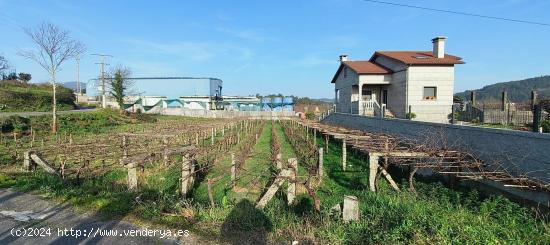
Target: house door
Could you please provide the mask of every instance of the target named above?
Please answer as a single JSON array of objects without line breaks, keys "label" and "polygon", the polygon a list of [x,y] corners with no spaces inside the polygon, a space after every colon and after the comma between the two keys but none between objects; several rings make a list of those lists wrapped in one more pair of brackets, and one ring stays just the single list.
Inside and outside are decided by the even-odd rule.
[{"label": "house door", "polygon": [[387,103],[388,90],[383,90],[382,99],[382,103],[387,105],[388,101]]},{"label": "house door", "polygon": [[365,84],[364,86],[363,84],[361,93],[362,97],[362,100],[365,101],[369,101],[373,99],[373,93],[371,89],[369,89]]}]

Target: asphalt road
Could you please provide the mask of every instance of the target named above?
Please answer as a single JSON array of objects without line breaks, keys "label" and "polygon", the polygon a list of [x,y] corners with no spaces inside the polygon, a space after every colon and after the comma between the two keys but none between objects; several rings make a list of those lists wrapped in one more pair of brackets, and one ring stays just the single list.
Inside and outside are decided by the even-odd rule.
[{"label": "asphalt road", "polygon": [[[69,204],[52,202],[35,195],[17,192],[7,189],[0,189],[0,244],[124,244],[193,244],[193,234],[187,237],[182,236],[177,239],[168,239],[158,236],[136,235],[139,230],[144,235],[145,229],[123,221],[115,220],[102,220],[96,216],[76,213]],[[111,232],[108,237],[105,232]],[[132,230],[136,233],[131,235]],[[76,231],[81,232],[78,236]]]},{"label": "asphalt road", "polygon": [[[52,112],[0,112],[0,118],[3,117],[8,117],[14,115],[18,115],[24,117],[36,116],[45,115],[51,115]],[[58,111],[58,114],[62,114],[77,113],[89,112],[97,110],[97,109],[93,108],[95,109],[86,109],[74,110],[62,111]]]}]

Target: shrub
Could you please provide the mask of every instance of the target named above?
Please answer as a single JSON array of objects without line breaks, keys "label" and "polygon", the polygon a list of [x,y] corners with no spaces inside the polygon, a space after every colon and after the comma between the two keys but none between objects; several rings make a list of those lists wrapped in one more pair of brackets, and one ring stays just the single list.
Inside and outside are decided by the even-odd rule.
[{"label": "shrub", "polygon": [[416,114],[414,112],[410,112],[406,114],[406,118],[408,119],[412,119],[416,118]]},{"label": "shrub", "polygon": [[6,118],[0,118],[0,122],[1,132],[3,133],[15,131],[16,132],[22,132],[28,130],[30,127],[30,119],[14,115]]},{"label": "shrub", "polygon": [[315,114],[312,112],[307,112],[305,115],[307,119],[311,120],[315,119]]},{"label": "shrub", "polygon": [[545,122],[544,120],[541,124],[542,129],[543,127],[543,132],[546,133],[550,133],[550,121],[546,120]]}]

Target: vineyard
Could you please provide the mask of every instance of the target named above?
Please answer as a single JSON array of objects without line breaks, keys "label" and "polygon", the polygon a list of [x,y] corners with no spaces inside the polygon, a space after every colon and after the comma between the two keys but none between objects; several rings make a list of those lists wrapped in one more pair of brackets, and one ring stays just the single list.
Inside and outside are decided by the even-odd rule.
[{"label": "vineyard", "polygon": [[[498,196],[483,196],[473,189],[455,186],[454,181],[442,181],[414,176],[418,169],[429,168],[442,174],[462,174],[461,178],[474,179],[482,175],[487,178],[503,179],[509,176],[486,171],[463,173],[465,168],[481,168],[471,156],[459,153],[412,146],[389,136],[361,133],[314,123],[293,120],[197,119],[166,117],[158,120],[119,125],[110,130],[85,134],[68,132],[55,136],[36,133],[31,129],[22,134],[2,135],[3,173],[15,189],[41,193],[60,201],[66,201],[83,210],[96,212],[108,218],[129,220],[147,227],[164,227],[174,229],[187,229],[202,243],[258,244],[299,242],[305,244],[424,243],[514,243],[525,241],[540,244],[550,240],[550,228],[546,216]],[[509,180],[511,184],[532,186],[536,184],[522,180]],[[373,154],[380,165],[373,167]]]}]

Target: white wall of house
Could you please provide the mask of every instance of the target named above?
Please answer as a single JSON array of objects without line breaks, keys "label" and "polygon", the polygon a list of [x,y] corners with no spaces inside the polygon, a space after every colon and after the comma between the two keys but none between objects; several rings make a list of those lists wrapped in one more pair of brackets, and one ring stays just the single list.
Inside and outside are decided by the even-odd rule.
[{"label": "white wall of house", "polygon": [[[412,110],[417,116],[415,120],[432,122],[449,123],[448,116],[451,112],[451,107],[453,103],[454,79],[454,66],[411,66],[408,70],[408,103],[411,107]],[[425,100],[423,96],[424,94],[424,87],[436,87],[436,100]]]},{"label": "white wall of house", "polygon": [[391,73],[386,75],[382,74],[369,74],[367,75],[360,75],[359,77],[359,81],[360,85],[365,84],[387,84],[391,83],[392,77]]},{"label": "white wall of house", "polygon": [[[335,94],[337,89],[339,92],[339,96],[338,100],[336,104],[336,112],[351,113],[352,89],[352,85],[358,85],[358,74],[351,69],[345,67],[339,74],[335,82]],[[347,74],[344,78],[345,71],[343,70],[347,69]]]},{"label": "white wall of house", "polygon": [[392,75],[392,81],[388,88],[388,97],[387,101],[388,101],[387,107],[396,117],[401,118],[405,118],[406,112],[406,103],[407,85],[406,80],[407,82],[407,70],[402,70],[404,71],[397,72]]}]

